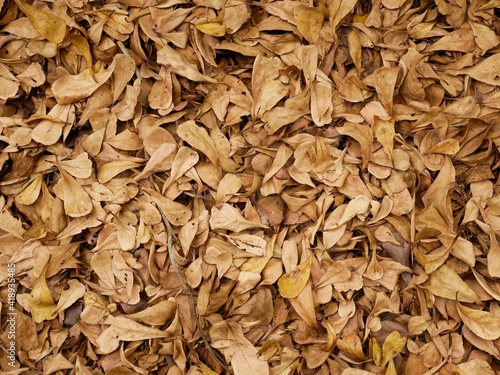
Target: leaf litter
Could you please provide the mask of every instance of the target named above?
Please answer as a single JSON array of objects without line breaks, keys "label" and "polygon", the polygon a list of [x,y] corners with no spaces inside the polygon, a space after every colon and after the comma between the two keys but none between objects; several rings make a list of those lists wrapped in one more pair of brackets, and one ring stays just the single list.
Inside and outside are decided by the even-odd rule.
[{"label": "leaf litter", "polygon": [[[427,1],[393,0],[362,1],[129,0],[118,2],[4,0],[0,5],[0,175],[0,292],[3,328],[8,327],[8,311],[16,316],[15,357],[7,357],[12,338],[2,329],[0,367],[7,374],[298,374],[492,374],[500,372],[500,245],[500,200],[498,148],[500,144],[500,14],[498,1]],[[15,268],[14,294],[8,270]]]}]

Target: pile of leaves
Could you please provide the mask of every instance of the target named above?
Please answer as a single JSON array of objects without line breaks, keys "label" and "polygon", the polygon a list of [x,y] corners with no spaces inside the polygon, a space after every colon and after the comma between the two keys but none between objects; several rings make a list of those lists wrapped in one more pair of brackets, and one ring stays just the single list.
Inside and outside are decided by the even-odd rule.
[{"label": "pile of leaves", "polygon": [[[494,374],[500,372],[500,245],[500,188],[499,184],[500,110],[500,2],[496,0],[313,0],[309,1],[181,0],[34,0],[0,1],[0,299],[1,303],[0,368],[4,374],[233,374],[240,375],[345,374]],[[10,344],[7,312],[16,316],[15,360],[8,358]],[[11,267],[15,268],[15,301],[8,283]]]}]

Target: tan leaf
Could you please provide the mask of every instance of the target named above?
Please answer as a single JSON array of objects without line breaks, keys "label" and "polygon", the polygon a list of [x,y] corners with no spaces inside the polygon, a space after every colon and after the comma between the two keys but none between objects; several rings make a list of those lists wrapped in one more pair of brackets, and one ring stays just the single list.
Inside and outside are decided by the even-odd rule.
[{"label": "tan leaf", "polygon": [[158,51],[157,56],[157,60],[158,64],[165,66],[168,70],[174,73],[187,78],[193,81],[202,82],[206,82],[217,83],[217,81],[205,75],[201,74],[198,70],[197,66],[187,61],[185,57],[174,49],[167,45]]},{"label": "tan leaf", "polygon": [[347,123],[341,127],[336,127],[336,129],[340,134],[349,136],[353,138],[358,141],[361,146],[361,150],[363,162],[362,168],[365,169],[371,157],[373,149],[373,134],[371,129],[367,125],[363,125],[351,123]]},{"label": "tan leaf", "polygon": [[102,166],[99,170],[97,174],[98,179],[100,183],[106,183],[119,174],[129,169],[137,168],[141,166],[141,164],[134,162],[126,160],[122,160],[118,161],[114,161],[106,164]]},{"label": "tan leaf", "polygon": [[469,20],[470,25],[474,34],[476,44],[482,49],[486,51],[495,47],[500,43],[500,40],[494,30],[482,23]]},{"label": "tan leaf", "polygon": [[199,150],[208,157],[208,158],[214,165],[216,168],[219,164],[218,155],[214,140],[208,135],[206,130],[196,125],[194,121],[188,121],[181,124],[177,127],[177,133],[181,139],[188,143],[193,147]]},{"label": "tan leaf", "polygon": [[457,301],[458,312],[464,323],[474,334],[485,340],[497,340],[500,336],[500,316],[492,313],[467,307]]},{"label": "tan leaf", "polygon": [[250,229],[261,228],[267,228],[267,226],[259,222],[255,222],[246,220],[238,210],[238,209],[226,203],[222,203],[215,206],[211,209],[210,226],[213,230],[230,230],[236,232],[240,232],[244,230]]},{"label": "tan leaf", "polygon": [[488,273],[493,277],[500,277],[500,248],[496,236],[495,232],[490,226],[490,247],[487,256],[488,264],[487,262],[488,268]]},{"label": "tan leaf", "polygon": [[444,264],[429,275],[429,280],[424,285],[430,292],[440,297],[452,299],[458,298],[459,301],[468,302],[479,302],[480,300],[476,294],[460,277],[460,276],[445,264]]},{"label": "tan leaf", "polygon": [[119,341],[135,341],[166,337],[170,335],[169,333],[143,325],[123,316],[120,315],[112,319],[111,325],[103,331],[96,341],[103,353],[110,353],[119,347]]},{"label": "tan leaf", "polygon": [[19,0],[14,0],[19,8],[28,18],[38,32],[49,41],[56,44],[63,42],[67,32],[66,24],[63,19],[53,14],[36,8]]},{"label": "tan leaf", "polygon": [[395,132],[394,120],[383,120],[377,117],[375,117],[374,123],[372,128],[374,136],[382,145],[385,153],[388,155],[391,160],[393,160],[393,147]]},{"label": "tan leaf", "polygon": [[324,16],[323,12],[319,9],[301,4],[295,8],[295,21],[300,32],[309,43],[315,43],[319,38],[320,33],[323,22]]},{"label": "tan leaf", "polygon": [[167,198],[155,191],[151,189],[146,188],[145,191],[150,195],[152,200],[163,212],[171,224],[176,226],[180,225],[184,225],[188,222],[192,215],[192,211],[185,206],[179,203]]},{"label": "tan leaf", "polygon": [[72,306],[76,301],[84,296],[86,289],[84,285],[80,281],[71,278],[68,282],[69,288],[62,291],[60,298],[59,298],[55,312],[56,313],[62,312]]},{"label": "tan leaf", "polygon": [[64,201],[64,209],[67,215],[73,217],[80,217],[89,214],[92,210],[92,200],[88,194],[78,182],[59,165],[58,167],[61,177]]},{"label": "tan leaf", "polygon": [[174,318],[177,307],[176,303],[171,300],[164,300],[141,311],[133,314],[126,315],[126,317],[135,320],[137,320],[143,323],[151,325],[163,325],[168,321]]}]

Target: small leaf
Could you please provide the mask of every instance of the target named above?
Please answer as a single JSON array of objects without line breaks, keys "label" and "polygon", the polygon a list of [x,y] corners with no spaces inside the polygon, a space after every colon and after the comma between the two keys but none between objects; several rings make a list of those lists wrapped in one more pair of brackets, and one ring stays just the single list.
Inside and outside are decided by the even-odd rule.
[{"label": "small leaf", "polygon": [[213,36],[217,37],[221,37],[225,35],[226,31],[226,30],[225,26],[218,23],[207,23],[205,24],[195,25],[195,28],[204,33]]},{"label": "small leaf", "polygon": [[82,54],[86,61],[90,72],[93,78],[95,78],[94,73],[92,67],[92,56],[89,44],[86,38],[78,34],[73,34],[66,37],[66,40],[73,44]]},{"label": "small leaf", "polygon": [[373,358],[375,365],[380,367],[380,366],[382,359],[382,349],[378,343],[375,337],[373,337],[372,340],[372,348]]},{"label": "small leaf", "polygon": [[312,261],[312,254],[305,262],[299,265],[293,270],[289,273],[282,276],[278,281],[279,290],[282,297],[287,298],[294,298],[298,296],[302,291],[305,287],[309,279]]},{"label": "small leaf", "polygon": [[56,309],[56,305],[51,296],[50,290],[46,282],[46,273],[49,263],[47,261],[39,277],[34,281],[28,302],[34,322],[39,323],[51,319]]},{"label": "small leaf", "polygon": [[382,144],[384,151],[389,157],[393,161],[393,144],[394,140],[395,132],[394,120],[383,120],[375,116],[374,124],[372,128],[375,138]]},{"label": "small leaf", "polygon": [[455,155],[460,149],[460,145],[458,141],[454,139],[447,139],[441,142],[440,142],[431,148],[428,152],[429,153],[434,153],[448,155]]},{"label": "small leaf", "polygon": [[43,179],[43,175],[40,175],[27,186],[20,194],[15,197],[15,202],[19,204],[26,205],[30,205],[34,203],[37,199],[40,193]]}]

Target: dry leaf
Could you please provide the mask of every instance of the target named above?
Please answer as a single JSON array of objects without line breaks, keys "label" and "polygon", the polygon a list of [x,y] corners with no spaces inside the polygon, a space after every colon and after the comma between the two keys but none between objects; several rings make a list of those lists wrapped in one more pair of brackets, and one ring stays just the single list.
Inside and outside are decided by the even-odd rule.
[{"label": "dry leaf", "polygon": [[283,298],[294,298],[298,296],[302,291],[305,287],[309,279],[311,266],[312,262],[312,254],[307,260],[299,265],[293,270],[291,272],[284,275],[278,280],[278,284],[280,293]]},{"label": "dry leaf", "polygon": [[27,4],[20,0],[14,0],[19,8],[28,18],[38,32],[49,41],[57,44],[63,42],[67,32],[66,24],[63,19],[53,14],[36,8],[31,5]]},{"label": "dry leaf", "polygon": [[64,210],[67,215],[71,217],[80,217],[89,214],[92,210],[92,200],[88,194],[78,182],[72,177],[59,165],[58,166],[61,178],[63,194]]},{"label": "dry leaf", "polygon": [[197,29],[206,34],[217,37],[221,37],[225,35],[226,31],[226,30],[225,26],[214,22],[215,23],[211,23],[201,24],[195,25],[196,29]]},{"label": "dry leaf", "polygon": [[320,33],[323,22],[324,17],[323,13],[320,9],[312,7],[308,7],[304,5],[300,4],[295,9],[295,21],[300,32],[309,43],[315,43],[319,38]]},{"label": "dry leaf", "polygon": [[28,303],[34,322],[39,323],[44,321],[53,319],[53,314],[56,312],[57,306],[52,299],[50,291],[46,281],[46,272],[49,264],[46,263],[42,271],[37,279],[33,283],[29,297]]},{"label": "dry leaf", "polygon": [[246,220],[236,208],[226,203],[222,203],[215,206],[211,209],[210,226],[213,230],[229,230],[235,232],[240,232],[244,230],[250,229],[261,228],[267,228],[267,225],[257,222]]},{"label": "dry leaf", "polygon": [[485,340],[495,340],[500,337],[500,316],[495,314],[467,307],[457,301],[457,306],[458,312],[465,325],[476,335]]}]

